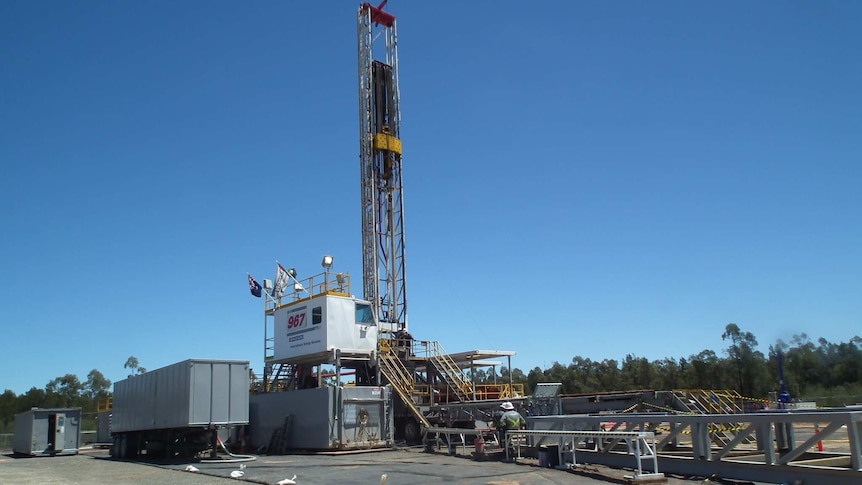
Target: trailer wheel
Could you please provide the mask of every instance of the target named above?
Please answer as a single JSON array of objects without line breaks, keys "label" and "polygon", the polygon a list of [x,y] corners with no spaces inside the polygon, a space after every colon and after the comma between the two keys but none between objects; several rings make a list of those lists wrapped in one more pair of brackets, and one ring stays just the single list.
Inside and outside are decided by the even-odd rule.
[{"label": "trailer wheel", "polygon": [[409,418],[404,420],[402,427],[402,431],[405,441],[407,445],[416,445],[421,443],[421,432],[419,424],[414,418]]}]

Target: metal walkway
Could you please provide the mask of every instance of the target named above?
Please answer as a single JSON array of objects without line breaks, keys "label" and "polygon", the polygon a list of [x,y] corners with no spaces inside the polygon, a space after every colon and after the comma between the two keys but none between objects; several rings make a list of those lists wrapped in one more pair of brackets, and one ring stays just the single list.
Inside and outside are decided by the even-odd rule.
[{"label": "metal walkway", "polygon": [[[658,462],[662,472],[708,476],[715,475],[725,478],[772,482],[802,480],[807,484],[848,485],[862,483],[862,410],[835,409],[814,411],[802,410],[784,410],[742,414],[678,415],[665,413],[645,414],[571,415],[527,417],[528,430],[598,431],[609,425],[628,431],[652,431],[657,433]],[[611,441],[604,441],[601,445],[578,450],[578,461],[619,467],[630,466],[631,457]],[[718,445],[709,435],[720,428],[723,435],[733,435],[724,445]],[[535,445],[544,444],[540,438]]]}]

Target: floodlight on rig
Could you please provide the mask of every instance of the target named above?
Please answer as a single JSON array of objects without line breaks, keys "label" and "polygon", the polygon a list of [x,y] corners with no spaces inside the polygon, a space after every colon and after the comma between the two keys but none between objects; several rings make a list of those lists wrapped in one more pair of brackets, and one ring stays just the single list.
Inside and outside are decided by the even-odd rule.
[{"label": "floodlight on rig", "polygon": [[329,270],[332,266],[334,261],[334,257],[329,255],[324,255],[322,261],[322,266],[324,269]]}]

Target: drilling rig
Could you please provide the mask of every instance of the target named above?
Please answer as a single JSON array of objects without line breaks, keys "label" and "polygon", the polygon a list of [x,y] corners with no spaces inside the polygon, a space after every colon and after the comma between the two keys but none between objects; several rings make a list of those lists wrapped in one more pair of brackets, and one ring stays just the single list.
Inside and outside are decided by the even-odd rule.
[{"label": "drilling rig", "polygon": [[[267,412],[252,413],[251,422],[263,420],[254,416],[289,410],[295,421],[320,423],[316,428],[304,430],[305,441],[295,437],[276,440],[269,447],[342,448],[353,446],[388,446],[391,440],[381,439],[386,430],[384,420],[390,420],[394,436],[411,444],[419,442],[423,429],[436,424],[452,425],[454,421],[473,422],[482,408],[494,408],[499,400],[523,397],[523,385],[508,383],[478,385],[463,370],[501,366],[505,364],[487,359],[507,357],[510,370],[513,351],[478,350],[449,355],[437,341],[417,340],[408,332],[400,100],[396,17],[382,10],[386,2],[377,7],[364,2],[357,11],[362,260],[362,298],[353,297],[349,274],[332,272],[333,257],[323,258],[324,273],[299,281],[296,271],[279,266],[279,278],[266,301],[264,357],[266,366],[262,394],[303,394],[309,397],[252,397],[252,404]],[[363,413],[356,409],[365,409],[364,442],[355,437],[361,425],[349,423]],[[336,366],[332,381],[325,381],[324,365]],[[354,374],[353,386],[344,386],[341,377]],[[287,424],[272,431],[282,430],[282,436],[290,435]],[[357,402],[370,403],[363,408],[349,409]],[[372,432],[367,423],[383,423]],[[274,429],[271,423],[251,428]],[[332,409],[332,414],[320,415],[321,409]],[[388,409],[384,402],[388,395],[392,404]],[[344,438],[353,433],[353,441]],[[293,292],[284,292],[292,285]]]},{"label": "drilling rig", "polygon": [[367,383],[387,382],[401,399],[396,416],[396,429],[409,443],[418,440],[419,426],[430,427],[428,416],[436,402],[464,402],[511,397],[511,388],[483,389],[477,395],[477,388],[462,370],[462,365],[468,361],[473,368],[477,359],[506,356],[510,359],[514,352],[496,351],[476,351],[453,355],[447,354],[436,341],[415,341],[408,331],[408,309],[407,305],[401,126],[397,25],[396,17],[382,8],[388,3],[384,0],[377,8],[365,2],[358,10],[358,62],[363,281],[364,299],[376,306],[378,325],[377,379]]}]

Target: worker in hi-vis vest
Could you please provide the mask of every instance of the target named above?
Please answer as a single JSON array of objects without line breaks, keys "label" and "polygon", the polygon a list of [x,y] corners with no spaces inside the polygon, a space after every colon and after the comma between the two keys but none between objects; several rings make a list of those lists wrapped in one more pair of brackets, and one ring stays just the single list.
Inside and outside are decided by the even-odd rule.
[{"label": "worker in hi-vis vest", "polygon": [[500,406],[502,413],[497,421],[497,427],[500,443],[505,446],[506,432],[508,430],[515,430],[525,428],[526,422],[522,415],[515,410],[511,402],[502,402]]}]

